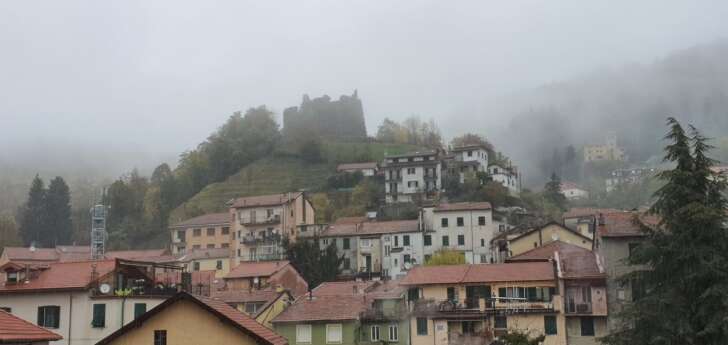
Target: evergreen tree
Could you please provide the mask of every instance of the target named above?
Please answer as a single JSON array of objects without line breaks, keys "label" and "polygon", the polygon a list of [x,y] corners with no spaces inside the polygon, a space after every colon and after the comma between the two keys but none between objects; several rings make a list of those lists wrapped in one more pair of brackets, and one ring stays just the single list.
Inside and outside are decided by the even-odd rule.
[{"label": "evergreen tree", "polygon": [[314,238],[310,240],[299,240],[294,243],[288,242],[284,242],[288,259],[296,269],[308,283],[310,288],[314,288],[323,282],[335,280],[341,270],[340,268],[343,261],[343,256],[338,255],[336,246],[333,242],[322,251],[319,247],[319,238]]},{"label": "evergreen tree", "polygon": [[722,192],[726,189],[725,181],[714,175],[709,168],[716,162],[705,155],[710,148],[703,136],[693,127],[689,136],[675,119],[670,118],[667,123],[671,128],[666,138],[672,142],[666,147],[665,160],[676,164],[673,169],[662,172],[659,176],[666,184],[656,192],[657,201],[650,210],[661,219],[657,227],[643,227],[647,240],[633,251],[628,263],[646,268],[626,275],[621,279],[637,284],[644,293],[620,314],[621,326],[602,341],[608,344],[620,345],[643,344],[673,345],[680,344],[710,345],[725,344],[728,337],[728,262],[728,233],[726,229],[726,200]]},{"label": "evergreen tree", "polygon": [[543,193],[543,196],[545,200],[562,210],[565,210],[567,201],[561,190],[561,181],[558,175],[552,173],[550,180],[545,185]]},{"label": "evergreen tree", "polygon": [[33,242],[37,246],[47,246],[53,245],[44,241],[48,239],[43,238],[43,230],[46,225],[42,222],[45,218],[45,205],[46,189],[43,181],[37,174],[31,184],[26,203],[20,209],[18,213],[19,232],[25,246],[30,246]]},{"label": "evergreen tree", "polygon": [[43,232],[44,241],[52,246],[60,244],[68,244],[72,243],[73,229],[71,218],[70,192],[68,186],[62,177],[55,177],[50,183],[46,193],[45,204],[45,213],[43,221],[44,225]]}]

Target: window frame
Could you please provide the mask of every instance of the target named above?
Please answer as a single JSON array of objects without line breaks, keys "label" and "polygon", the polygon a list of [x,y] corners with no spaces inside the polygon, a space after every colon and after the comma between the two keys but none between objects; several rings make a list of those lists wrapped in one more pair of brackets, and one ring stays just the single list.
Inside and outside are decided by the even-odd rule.
[{"label": "window frame", "polygon": [[193,237],[201,237],[201,230],[203,229],[199,228],[194,228],[193,231]]},{"label": "window frame", "polygon": [[154,330],[154,340],[153,344],[156,345],[167,345],[167,330]]},{"label": "window frame", "polygon": [[[310,324],[297,324],[296,327],[295,339],[294,339],[297,344],[311,344],[312,342],[312,325]],[[299,340],[299,336],[302,332],[302,330],[307,330],[307,340],[302,337]]]},{"label": "window frame", "polygon": [[410,236],[408,235],[403,235],[402,240],[402,245],[405,246],[410,246],[411,244],[410,240]]},{"label": "window frame", "polygon": [[458,246],[465,246],[465,236],[461,234],[462,235],[458,235],[457,240]]},{"label": "window frame", "polygon": [[478,225],[481,226],[485,226],[486,224],[486,217],[484,216],[479,216],[478,219]]},{"label": "window frame", "polygon": [[459,227],[464,227],[464,217],[457,217],[456,220],[456,226]]},{"label": "window frame", "polygon": [[396,325],[389,325],[388,330],[388,340],[391,341],[398,341],[398,325],[394,324]]},{"label": "window frame", "polygon": [[544,315],[544,334],[547,335],[557,335],[558,333],[558,329],[557,320],[555,315]]},{"label": "window frame", "polygon": [[449,219],[447,217],[443,217],[442,219],[441,217],[441,227],[444,228],[450,227],[449,226]]},{"label": "window frame", "polygon": [[[369,338],[371,342],[380,341],[381,339],[380,330],[380,326],[376,325],[372,325],[370,329],[370,334]],[[376,334],[376,338],[374,335]]]},{"label": "window frame", "polygon": [[342,245],[343,250],[347,250],[351,249],[350,238],[343,238]]},{"label": "window frame", "polygon": [[92,306],[92,320],[91,324],[92,328],[105,328],[106,314],[106,303],[93,303]]},{"label": "window frame", "polygon": [[442,238],[442,246],[447,247],[451,246],[450,245],[449,240],[449,236],[447,235],[443,235]]},{"label": "window frame", "polygon": [[[416,320],[416,331],[418,336],[424,336],[428,335],[428,319],[424,317],[417,317]],[[420,323],[424,321],[424,325]]]},{"label": "window frame", "polygon": [[[145,303],[134,303],[134,319],[135,319],[147,312],[147,304]],[[142,312],[141,308],[139,307],[143,307],[143,310]]]},{"label": "window frame", "polygon": [[215,236],[216,232],[216,229],[213,227],[206,229],[206,236]]},{"label": "window frame", "polygon": [[[326,324],[325,331],[325,340],[326,344],[339,344],[343,343],[343,325],[340,323],[336,324]],[[333,340],[329,338],[330,333],[329,329],[332,328],[330,329],[338,328],[339,330],[339,339],[337,340]]]},{"label": "window frame", "polygon": [[[594,318],[590,316],[583,316],[581,317],[580,318],[580,335],[583,336],[595,336]],[[590,326],[585,329],[584,325],[589,325],[590,323]],[[589,322],[584,322],[588,320]],[[585,331],[586,329],[587,331],[586,333]],[[592,332],[588,332],[589,330]]]},{"label": "window frame", "polygon": [[[37,324],[42,327],[46,328],[55,329],[60,329],[60,306],[56,305],[45,305],[43,306],[38,306],[37,311]],[[52,312],[50,322],[48,322],[48,315],[49,311]]]},{"label": "window frame", "polygon": [[[507,330],[508,328],[507,316],[505,315],[494,315],[494,317],[493,328],[499,330]],[[499,322],[499,319],[503,321]],[[499,325],[504,327],[498,327],[500,326]]]},{"label": "window frame", "polygon": [[432,236],[430,235],[424,235],[423,239],[424,245],[425,246],[431,246],[432,244]]}]

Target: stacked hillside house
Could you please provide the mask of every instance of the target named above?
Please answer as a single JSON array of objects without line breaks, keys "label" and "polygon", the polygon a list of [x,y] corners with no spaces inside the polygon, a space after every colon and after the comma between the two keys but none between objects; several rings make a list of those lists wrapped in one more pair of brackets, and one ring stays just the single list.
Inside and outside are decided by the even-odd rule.
[{"label": "stacked hillside house", "polygon": [[229,248],[231,240],[230,230],[231,226],[231,214],[227,212],[202,215],[170,225],[169,229],[171,237],[171,252],[174,254],[184,254],[187,250],[202,249]]},{"label": "stacked hillside house", "polygon": [[450,150],[443,161],[443,171],[449,176],[457,177],[459,183],[464,183],[466,177],[474,177],[478,173],[483,173],[487,172],[488,166],[489,156],[487,148],[482,145],[468,145],[455,147]]},{"label": "stacked hillside house", "polygon": [[464,202],[460,203],[444,203],[434,206],[422,207],[420,217],[422,224],[425,261],[442,249],[446,249],[461,252],[468,263],[490,263],[494,262],[494,256],[491,252],[490,243],[497,230],[497,226],[493,220],[493,212],[491,204],[487,202]]},{"label": "stacked hillside house", "polygon": [[380,169],[384,172],[385,190],[385,199],[387,203],[414,202],[426,200],[433,200],[438,194],[441,188],[441,161],[437,150],[416,152],[398,155],[386,155]]},{"label": "stacked hillside house", "polygon": [[521,176],[517,167],[510,165],[506,166],[502,166],[497,164],[493,164],[488,167],[488,172],[490,177],[496,182],[500,183],[509,190],[510,194],[514,195],[518,195],[521,190]]}]

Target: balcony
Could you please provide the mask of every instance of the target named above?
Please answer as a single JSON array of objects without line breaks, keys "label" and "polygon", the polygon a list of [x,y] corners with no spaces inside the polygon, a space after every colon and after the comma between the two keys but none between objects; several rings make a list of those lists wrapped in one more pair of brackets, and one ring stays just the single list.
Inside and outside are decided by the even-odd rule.
[{"label": "balcony", "polygon": [[376,307],[370,308],[360,313],[360,320],[367,322],[385,322],[396,321],[401,320],[407,318],[409,313],[407,309],[404,305],[398,305],[397,307],[390,309],[385,310],[380,307]]},{"label": "balcony", "polygon": [[400,175],[396,175],[392,176],[388,175],[385,175],[385,182],[402,182],[402,176]]},{"label": "balcony", "polygon": [[435,300],[417,300],[411,307],[414,313],[421,316],[437,316],[446,318],[451,317],[455,319],[460,318],[479,315],[523,314],[540,313],[552,313],[558,311],[556,307],[560,300],[558,295],[554,295],[553,300],[549,302],[539,301],[529,301],[524,298],[507,298],[503,297],[483,298],[471,298],[469,297],[462,301],[452,300],[439,301]]},{"label": "balcony", "polygon": [[592,312],[592,304],[589,302],[581,302],[577,303],[573,301],[568,301],[566,304],[566,308],[565,312],[568,314],[591,314]]},{"label": "balcony", "polygon": [[241,238],[241,243],[250,246],[264,245],[277,244],[281,242],[282,238],[281,234],[273,234],[267,235],[263,237],[257,237],[254,235],[247,234]]},{"label": "balcony", "polygon": [[248,226],[253,225],[265,225],[276,224],[280,223],[281,218],[279,214],[275,214],[267,217],[262,217],[258,218],[258,217],[253,218],[249,217],[247,218],[241,217],[239,221],[240,225]]}]

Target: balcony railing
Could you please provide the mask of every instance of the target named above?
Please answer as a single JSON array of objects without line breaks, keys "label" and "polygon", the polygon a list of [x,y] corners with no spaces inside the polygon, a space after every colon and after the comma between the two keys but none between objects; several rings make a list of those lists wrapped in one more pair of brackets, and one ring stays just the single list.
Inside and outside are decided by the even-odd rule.
[{"label": "balcony railing", "polygon": [[501,313],[514,314],[537,313],[545,313],[558,311],[555,307],[558,303],[559,296],[554,295],[554,300],[549,302],[539,301],[529,301],[524,298],[502,298],[498,297],[488,298],[467,298],[461,301],[453,300],[438,301],[434,300],[419,300],[411,305],[412,310],[419,315],[431,315],[466,314],[494,314]]},{"label": "balcony railing", "polygon": [[400,182],[402,181],[402,177],[401,175],[397,176],[398,175],[393,176],[385,175],[385,182]]},{"label": "balcony railing", "polygon": [[375,322],[384,322],[401,320],[408,317],[409,313],[406,307],[400,305],[394,308],[385,310],[375,307],[366,309],[366,310],[360,313],[360,319],[364,321]]},{"label": "balcony railing", "polygon": [[262,245],[268,245],[280,243],[283,237],[279,234],[270,234],[272,235],[267,235],[263,237],[257,237],[253,235],[246,235],[241,238],[241,243],[251,246]]},{"label": "balcony railing", "polygon": [[566,304],[566,308],[565,312],[568,314],[591,314],[592,312],[592,304],[589,302],[580,302],[568,301]]},{"label": "balcony railing", "polygon": [[240,218],[239,224],[243,225],[258,225],[275,224],[280,223],[280,218],[281,218],[279,214],[276,214],[269,217],[244,218]]}]

